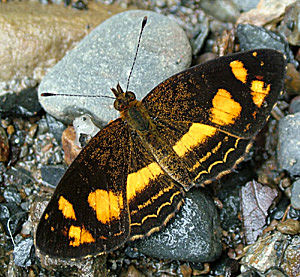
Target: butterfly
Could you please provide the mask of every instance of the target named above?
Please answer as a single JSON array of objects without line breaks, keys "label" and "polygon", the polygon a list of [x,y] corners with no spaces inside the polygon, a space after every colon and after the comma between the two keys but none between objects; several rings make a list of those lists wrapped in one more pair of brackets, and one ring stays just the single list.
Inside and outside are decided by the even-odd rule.
[{"label": "butterfly", "polygon": [[62,258],[78,258],[110,252],[121,246],[129,240],[141,238],[161,229],[182,205],[185,192],[194,186],[207,183],[229,172],[241,161],[252,145],[252,140],[265,124],[274,105],[283,89],[286,63],[284,57],[280,52],[269,49],[258,49],[218,58],[188,69],[173,76],[162,82],[146,95],[140,102],[132,91],[124,91],[119,84],[112,91],[115,97],[114,107],[120,112],[120,117],[107,125],[97,133],[72,163],[60,181],[51,199],[40,220],[35,237],[36,247],[45,255]]}]

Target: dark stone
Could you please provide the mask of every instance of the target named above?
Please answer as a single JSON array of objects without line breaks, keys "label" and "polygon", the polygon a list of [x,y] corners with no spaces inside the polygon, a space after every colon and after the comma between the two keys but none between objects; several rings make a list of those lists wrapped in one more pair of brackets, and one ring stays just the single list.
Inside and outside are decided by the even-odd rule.
[{"label": "dark stone", "polygon": [[[10,235],[11,231],[12,236],[13,236],[18,233],[21,229],[21,227],[25,220],[25,217],[26,213],[19,207],[14,203],[0,203],[0,221],[4,228],[6,235]],[[8,221],[9,219],[9,230],[7,225]],[[10,228],[10,232],[9,231]]]},{"label": "dark stone", "polygon": [[290,115],[283,118],[279,121],[278,134],[277,156],[277,160],[280,168],[289,172],[293,176],[300,176],[300,143],[299,145],[300,137],[300,112]]},{"label": "dark stone", "polygon": [[64,174],[66,170],[66,169],[64,166],[60,165],[55,166],[49,165],[45,166],[44,164],[41,168],[41,174],[43,182],[44,182],[51,187],[55,188],[58,184],[61,178]]},{"label": "dark stone", "polygon": [[296,181],[295,181],[292,186],[291,197],[291,203],[292,207],[298,210],[300,210],[300,179]]},{"label": "dark stone", "polygon": [[179,212],[175,216],[174,220],[168,224],[165,229],[146,238],[138,241],[135,244],[139,251],[147,255],[161,259],[166,259],[179,260],[193,262],[206,262],[215,260],[220,255],[222,250],[221,241],[221,232],[219,218],[216,208],[211,198],[205,194],[199,189],[195,189],[187,193],[184,204]]},{"label": "dark stone", "polygon": [[0,96],[0,116],[19,116],[30,117],[34,116],[38,114],[43,110],[38,100],[37,89],[35,88],[30,88],[21,91],[20,93],[8,93]]},{"label": "dark stone", "polygon": [[248,50],[263,48],[269,48],[277,50],[283,53],[287,57],[287,62],[295,64],[295,66],[298,66],[298,62],[294,58],[294,56],[292,52],[289,48],[288,42],[280,35],[261,27],[256,26],[248,24],[239,24],[237,28],[237,36],[239,40],[241,50],[245,51]]}]

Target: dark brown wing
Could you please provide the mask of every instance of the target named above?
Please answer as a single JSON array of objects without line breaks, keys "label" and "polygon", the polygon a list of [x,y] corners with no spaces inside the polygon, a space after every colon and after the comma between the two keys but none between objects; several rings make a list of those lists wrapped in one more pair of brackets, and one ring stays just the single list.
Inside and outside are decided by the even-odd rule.
[{"label": "dark brown wing", "polygon": [[129,149],[128,136],[128,126],[121,119],[117,119],[108,125],[97,134],[81,152],[68,169],[58,185],[38,225],[36,236],[36,246],[42,253],[62,258],[78,258],[112,251],[127,241],[130,231],[130,222],[126,194],[126,184],[128,172]]},{"label": "dark brown wing", "polygon": [[213,126],[228,133],[241,138],[251,138],[260,130],[265,123],[270,112],[277,100],[278,96],[283,89],[285,70],[286,63],[283,56],[280,52],[269,49],[262,49],[239,53],[219,58],[191,68],[171,77],[152,90],[142,101],[152,118],[158,118],[173,121],[200,123]]}]

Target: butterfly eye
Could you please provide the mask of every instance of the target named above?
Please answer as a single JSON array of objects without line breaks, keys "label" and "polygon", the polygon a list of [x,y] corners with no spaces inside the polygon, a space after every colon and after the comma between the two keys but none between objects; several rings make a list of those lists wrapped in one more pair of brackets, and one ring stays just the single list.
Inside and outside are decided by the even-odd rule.
[{"label": "butterfly eye", "polygon": [[114,108],[119,111],[121,111],[125,109],[125,104],[124,103],[119,101],[120,100],[115,100],[114,104]]},{"label": "butterfly eye", "polygon": [[131,91],[127,91],[125,95],[126,98],[130,101],[134,101],[136,98],[135,94],[132,92]]}]

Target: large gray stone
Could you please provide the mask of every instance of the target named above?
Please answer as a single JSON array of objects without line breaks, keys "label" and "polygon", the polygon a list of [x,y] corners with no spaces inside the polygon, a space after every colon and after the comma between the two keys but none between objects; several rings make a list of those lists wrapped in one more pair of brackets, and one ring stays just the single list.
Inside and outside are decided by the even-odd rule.
[{"label": "large gray stone", "polygon": [[137,241],[135,244],[139,251],[149,256],[161,259],[179,260],[193,262],[206,262],[213,261],[218,258],[222,251],[221,236],[221,230],[219,217],[215,206],[211,198],[199,189],[195,189],[187,193],[183,206],[172,221],[173,222],[168,223],[165,229],[150,236],[150,237]]},{"label": "large gray stone", "polygon": [[128,90],[135,91],[138,100],[142,98],[153,88],[166,78],[189,67],[191,60],[191,48],[188,40],[183,30],[173,21],[162,15],[150,11],[134,10],[115,15],[98,26],[58,63],[52,69],[44,78],[39,88],[39,99],[45,110],[57,118],[65,122],[70,122],[76,117],[85,113],[90,114],[97,123],[106,123],[120,115],[113,107],[113,99],[100,97],[96,98],[60,96],[41,97],[42,92],[63,93],[104,95],[112,97],[111,87],[115,87],[119,81],[125,91],[128,76],[132,65],[137,45],[138,37],[143,17],[148,15],[148,20],[141,41],[139,53]]}]

